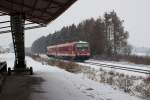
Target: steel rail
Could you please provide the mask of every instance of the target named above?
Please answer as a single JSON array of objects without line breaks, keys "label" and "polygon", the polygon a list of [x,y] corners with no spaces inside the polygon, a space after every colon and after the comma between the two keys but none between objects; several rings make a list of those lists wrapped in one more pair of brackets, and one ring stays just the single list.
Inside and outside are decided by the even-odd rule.
[{"label": "steel rail", "polygon": [[147,74],[150,74],[150,70],[146,70],[137,68],[132,68],[120,66],[107,64],[98,63],[92,62],[87,62],[85,63],[98,66],[110,68],[123,70],[135,72]]}]

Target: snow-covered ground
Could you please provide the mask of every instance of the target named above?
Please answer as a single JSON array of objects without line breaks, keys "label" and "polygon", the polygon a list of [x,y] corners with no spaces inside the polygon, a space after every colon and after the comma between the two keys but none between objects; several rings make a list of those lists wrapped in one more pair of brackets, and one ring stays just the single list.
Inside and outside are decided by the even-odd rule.
[{"label": "snow-covered ground", "polygon": [[[27,64],[28,66],[32,66],[34,70],[34,77],[40,77],[44,79],[44,81],[43,83],[39,85],[36,85],[32,88],[34,88],[37,90],[43,91],[42,93],[40,92],[33,92],[31,95],[31,100],[143,100],[141,99],[123,92],[116,89],[113,89],[110,85],[104,84],[99,83],[88,79],[82,75],[80,74],[73,74],[65,71],[54,66],[44,65],[40,64],[42,63],[37,62],[32,59],[28,57],[26,57]],[[14,58],[14,54],[8,53],[10,54],[0,54],[0,60],[6,60],[8,64],[8,66],[13,66]]]}]

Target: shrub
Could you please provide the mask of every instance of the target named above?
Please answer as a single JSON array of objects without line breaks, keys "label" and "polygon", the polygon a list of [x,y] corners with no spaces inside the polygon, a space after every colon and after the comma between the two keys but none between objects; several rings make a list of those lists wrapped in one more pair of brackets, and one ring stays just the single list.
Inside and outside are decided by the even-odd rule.
[{"label": "shrub", "polygon": [[49,63],[47,64],[54,66],[58,66],[58,67],[66,70],[67,71],[75,73],[81,71],[81,66],[80,66],[74,62],[69,62],[71,61],[67,62],[59,60],[51,60],[47,62]]},{"label": "shrub", "polygon": [[144,80],[145,85],[146,84],[150,84],[150,76],[147,76]]}]

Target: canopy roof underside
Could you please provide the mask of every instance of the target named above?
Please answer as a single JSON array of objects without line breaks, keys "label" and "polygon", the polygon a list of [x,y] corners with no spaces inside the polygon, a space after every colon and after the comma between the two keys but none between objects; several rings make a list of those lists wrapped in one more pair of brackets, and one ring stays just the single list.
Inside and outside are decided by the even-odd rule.
[{"label": "canopy roof underside", "polygon": [[73,4],[76,0],[0,0],[0,10],[1,14],[9,14],[7,15],[15,14],[19,14],[17,13],[25,15],[26,20],[29,21],[39,24],[47,24],[51,22],[53,20],[59,16]]}]

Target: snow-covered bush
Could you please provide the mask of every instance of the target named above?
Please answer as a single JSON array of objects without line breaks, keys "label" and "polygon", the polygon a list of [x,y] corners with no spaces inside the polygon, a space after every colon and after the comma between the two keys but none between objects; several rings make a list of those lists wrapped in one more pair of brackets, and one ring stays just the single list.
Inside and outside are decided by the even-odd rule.
[{"label": "snow-covered bush", "polygon": [[149,97],[150,99],[150,76],[148,76],[142,81],[141,85],[143,86],[142,91],[142,95],[144,95],[144,97]]},{"label": "snow-covered bush", "polygon": [[111,70],[112,71],[107,71],[101,68],[98,70],[91,68],[87,66],[85,67],[81,67],[83,68],[82,71],[89,79],[94,80],[101,83],[106,83],[113,86],[116,90],[116,88],[123,90],[125,92],[127,92],[133,95],[135,95],[148,99],[146,98],[150,98],[150,76],[146,77],[146,78],[134,76],[131,76],[116,72]]}]

